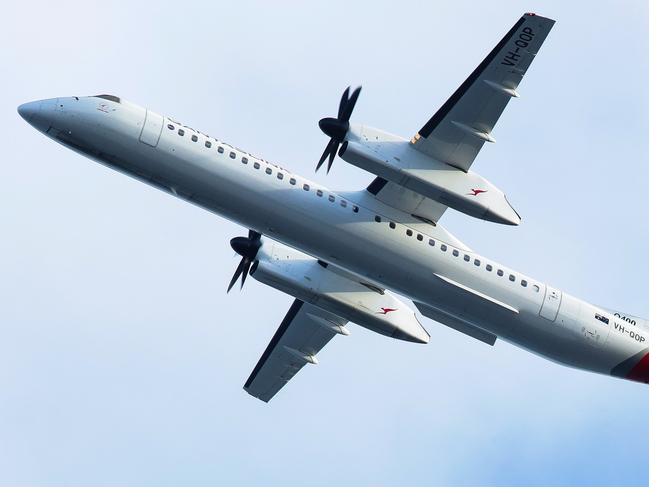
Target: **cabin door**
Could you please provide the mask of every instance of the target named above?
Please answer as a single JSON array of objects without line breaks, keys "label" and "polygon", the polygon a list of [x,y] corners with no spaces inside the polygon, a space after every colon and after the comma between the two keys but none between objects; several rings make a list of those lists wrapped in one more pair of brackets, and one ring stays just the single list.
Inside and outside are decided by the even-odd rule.
[{"label": "cabin door", "polygon": [[549,286],[545,286],[545,295],[543,303],[540,312],[540,316],[553,322],[556,320],[561,302],[562,296],[562,292]]},{"label": "cabin door", "polygon": [[147,110],[146,112],[145,119],[139,139],[142,142],[150,146],[155,147],[157,146],[161,133],[164,121],[162,116],[154,112]]}]

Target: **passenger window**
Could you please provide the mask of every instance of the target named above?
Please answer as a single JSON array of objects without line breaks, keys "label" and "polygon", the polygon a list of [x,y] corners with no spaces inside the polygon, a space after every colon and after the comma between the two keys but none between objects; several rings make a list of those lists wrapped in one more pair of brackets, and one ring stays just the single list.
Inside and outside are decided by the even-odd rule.
[{"label": "passenger window", "polygon": [[389,226],[391,229],[395,229],[396,228],[396,224],[394,222],[390,222],[389,225]]},{"label": "passenger window", "polygon": [[374,216],[376,217],[374,218],[376,222],[381,222],[381,217],[377,215],[378,216]]},{"label": "passenger window", "polygon": [[474,261],[474,265],[479,267],[481,263],[480,260],[476,259]]},{"label": "passenger window", "polygon": [[191,139],[193,142],[197,142],[198,141],[198,137],[196,135],[192,135],[191,138]]},{"label": "passenger window", "polygon": [[234,152],[230,152],[229,156],[230,158],[235,159],[236,157],[236,153]]},{"label": "passenger window", "polygon": [[253,166],[255,169],[259,169],[260,168],[260,164],[257,162],[256,161],[253,165]]},{"label": "passenger window", "polygon": [[309,191],[310,190],[310,186],[308,184],[304,184],[303,187],[303,188],[305,191]]},{"label": "passenger window", "polygon": [[219,146],[217,150],[220,153],[224,153],[224,148],[220,146]]},{"label": "passenger window", "polygon": [[296,183],[296,179],[294,178],[290,178],[289,182],[290,182],[291,185],[295,185]]},{"label": "passenger window", "polygon": [[183,129],[179,129],[178,131],[178,135],[180,136],[184,136],[184,131]]},{"label": "passenger window", "polygon": [[322,190],[318,189],[316,192],[317,196],[322,197],[323,195],[323,194]]},{"label": "passenger window", "polygon": [[330,202],[334,202],[335,201],[335,197],[333,195],[329,195],[328,198],[328,199]]},{"label": "passenger window", "polygon": [[429,243],[430,246],[434,246],[435,245],[435,241],[433,239],[429,239],[428,243]]},{"label": "passenger window", "polygon": [[347,207],[347,203],[346,200],[342,200],[341,199],[340,204],[342,207]]},{"label": "passenger window", "polygon": [[412,236],[413,235],[413,231],[411,229],[407,229],[406,231],[406,235],[408,236]]},{"label": "passenger window", "polygon": [[205,143],[205,147],[210,148],[211,148],[212,144],[210,141],[206,140]]},{"label": "passenger window", "polygon": [[248,158],[246,157],[242,157],[242,160],[241,160],[243,164],[247,164],[248,162]]},{"label": "passenger window", "polygon": [[447,250],[447,246],[444,244],[442,244],[440,248],[441,250],[445,252]]},{"label": "passenger window", "polygon": [[423,241],[423,235],[419,234],[417,234],[417,237],[416,237],[418,241]]},{"label": "passenger window", "polygon": [[282,180],[284,178],[284,174],[280,172],[278,172],[277,175],[277,179]]},{"label": "passenger window", "polygon": [[486,270],[490,272],[491,272],[493,268],[491,264],[487,264],[486,266]]},{"label": "passenger window", "polygon": [[269,167],[267,167],[265,171],[267,175],[268,173],[269,175],[272,174],[272,169]]},{"label": "passenger window", "polygon": [[353,204],[352,209],[354,213],[358,213],[359,211],[359,207],[355,205],[354,206]]},{"label": "passenger window", "polygon": [[454,255],[452,256],[457,256],[455,257],[459,256],[459,251],[457,250],[453,250],[452,254]]},{"label": "passenger window", "polygon": [[499,269],[497,272],[497,275],[502,277],[504,274],[504,272],[503,271]]},{"label": "passenger window", "polygon": [[466,254],[464,256],[464,260],[468,262],[470,261],[470,256]]},{"label": "passenger window", "polygon": [[512,274],[509,275],[509,279],[511,282],[515,282],[515,278],[516,279],[514,275]]},{"label": "passenger window", "polygon": [[526,280],[521,280],[521,286],[526,287],[527,287],[528,284]]},{"label": "passenger window", "polygon": [[540,291],[540,287],[539,286],[535,284],[534,286],[533,284],[534,291],[538,293]]},{"label": "passenger window", "polygon": [[167,125],[168,129],[173,130],[175,129],[174,125],[170,124]]}]

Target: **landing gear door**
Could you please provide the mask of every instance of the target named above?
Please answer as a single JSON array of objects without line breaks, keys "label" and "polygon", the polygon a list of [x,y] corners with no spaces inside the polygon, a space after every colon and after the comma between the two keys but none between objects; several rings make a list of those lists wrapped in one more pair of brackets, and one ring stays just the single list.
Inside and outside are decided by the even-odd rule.
[{"label": "landing gear door", "polygon": [[553,322],[556,320],[561,302],[562,298],[562,292],[549,286],[545,286],[545,295],[543,303],[540,312],[540,316]]},{"label": "landing gear door", "polygon": [[154,112],[147,110],[146,112],[145,119],[139,139],[142,142],[153,147],[157,146],[161,133],[164,121],[162,116]]}]

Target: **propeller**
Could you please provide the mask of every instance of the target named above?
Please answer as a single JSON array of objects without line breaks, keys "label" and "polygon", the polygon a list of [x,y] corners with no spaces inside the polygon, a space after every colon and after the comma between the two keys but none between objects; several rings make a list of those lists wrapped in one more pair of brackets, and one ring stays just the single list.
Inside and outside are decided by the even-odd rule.
[{"label": "propeller", "polygon": [[339,146],[343,141],[349,128],[349,120],[361,91],[360,86],[354,90],[350,96],[350,86],[344,91],[340,101],[337,118],[330,117],[324,118],[319,121],[319,128],[331,138],[316,167],[316,171],[318,171],[328,156],[329,160],[327,166],[327,173],[330,171],[334,158]]},{"label": "propeller", "polygon": [[237,254],[243,256],[231,280],[227,289],[227,292],[229,292],[241,275],[241,289],[244,284],[251,267],[262,244],[261,239],[261,234],[252,230],[249,230],[248,237],[236,237],[230,240],[230,245]]}]

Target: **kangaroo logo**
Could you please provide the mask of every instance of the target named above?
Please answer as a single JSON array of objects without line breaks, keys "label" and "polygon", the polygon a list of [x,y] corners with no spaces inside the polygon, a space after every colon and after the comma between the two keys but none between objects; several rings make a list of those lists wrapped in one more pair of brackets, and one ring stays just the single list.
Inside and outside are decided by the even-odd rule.
[{"label": "kangaroo logo", "polygon": [[396,311],[397,309],[392,308],[380,307],[381,311],[377,312],[379,314],[387,315],[388,313]]}]

